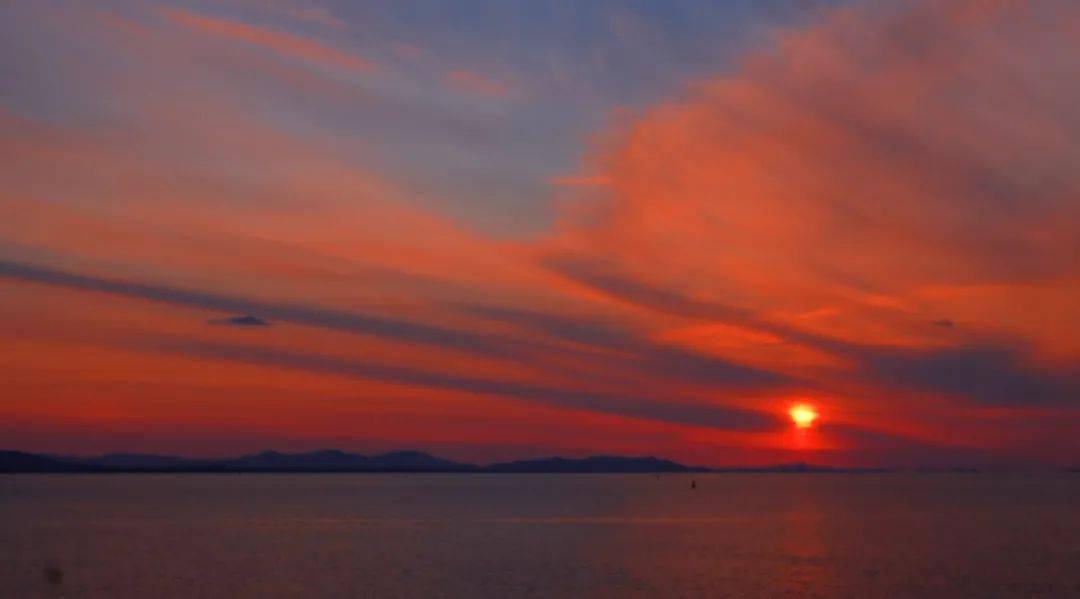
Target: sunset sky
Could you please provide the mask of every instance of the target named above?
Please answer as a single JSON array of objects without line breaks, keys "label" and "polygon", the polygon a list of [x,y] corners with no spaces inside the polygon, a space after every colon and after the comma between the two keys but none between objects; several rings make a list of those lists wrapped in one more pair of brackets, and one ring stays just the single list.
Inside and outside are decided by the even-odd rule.
[{"label": "sunset sky", "polygon": [[[1074,0],[838,1],[792,0],[660,1],[290,1],[147,2],[14,0],[0,3],[0,448],[59,453],[139,452],[215,456],[271,449],[419,450],[476,462],[550,455],[651,454],[703,466],[800,462],[855,466],[1060,466],[1080,463],[1080,7]],[[789,409],[811,406],[819,416],[809,427],[794,426]]]}]

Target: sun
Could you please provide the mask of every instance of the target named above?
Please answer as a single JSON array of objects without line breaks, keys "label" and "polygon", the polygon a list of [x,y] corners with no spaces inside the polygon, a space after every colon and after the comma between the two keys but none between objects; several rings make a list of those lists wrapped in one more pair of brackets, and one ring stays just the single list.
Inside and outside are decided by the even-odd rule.
[{"label": "sun", "polygon": [[789,409],[789,414],[796,427],[801,428],[810,428],[819,416],[816,410],[811,406],[804,404],[796,404]]}]

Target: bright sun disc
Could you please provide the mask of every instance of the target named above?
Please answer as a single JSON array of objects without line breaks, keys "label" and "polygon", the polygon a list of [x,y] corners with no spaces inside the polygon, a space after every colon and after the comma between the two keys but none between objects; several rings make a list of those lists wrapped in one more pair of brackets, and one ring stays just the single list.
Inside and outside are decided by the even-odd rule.
[{"label": "bright sun disc", "polygon": [[805,405],[795,405],[788,411],[795,425],[800,428],[809,428],[818,417],[818,413],[812,407]]}]

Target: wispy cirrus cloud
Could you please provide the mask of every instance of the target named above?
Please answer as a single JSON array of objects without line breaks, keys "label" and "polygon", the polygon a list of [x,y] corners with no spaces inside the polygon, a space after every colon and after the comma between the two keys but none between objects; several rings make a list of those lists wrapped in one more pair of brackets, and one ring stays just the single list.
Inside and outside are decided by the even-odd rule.
[{"label": "wispy cirrus cloud", "polygon": [[289,0],[258,0],[254,3],[271,12],[301,22],[338,30],[348,29],[349,25],[346,21],[335,15],[330,8],[311,2],[293,2]]},{"label": "wispy cirrus cloud", "polygon": [[459,69],[446,72],[444,76],[445,81],[453,88],[459,91],[479,96],[497,99],[505,99],[517,95],[517,90],[508,84],[500,82],[471,70]]},{"label": "wispy cirrus cloud", "polygon": [[371,72],[376,70],[376,65],[372,62],[348,52],[337,49],[319,41],[302,36],[233,20],[208,16],[203,14],[162,6],[159,11],[168,21],[191,30],[228,41],[246,44],[269,51],[288,59],[299,59],[320,67],[341,69],[358,72]]}]

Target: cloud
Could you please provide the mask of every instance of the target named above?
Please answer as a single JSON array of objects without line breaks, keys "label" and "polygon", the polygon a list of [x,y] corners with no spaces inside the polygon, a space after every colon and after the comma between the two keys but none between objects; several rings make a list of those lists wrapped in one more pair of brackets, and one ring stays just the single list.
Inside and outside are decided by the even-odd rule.
[{"label": "cloud", "polygon": [[209,320],[210,324],[235,326],[244,327],[260,327],[269,326],[269,322],[256,316],[250,315],[239,315],[221,319],[217,319]]},{"label": "cloud", "polygon": [[551,270],[576,282],[601,292],[617,300],[666,314],[684,318],[725,323],[778,336],[788,341],[836,351],[846,351],[850,349],[849,344],[837,339],[767,320],[752,310],[711,300],[692,297],[680,289],[671,286],[659,285],[612,264],[568,254],[552,254],[543,257],[540,262]]},{"label": "cloud", "polygon": [[[586,159],[608,183],[604,197],[583,199],[595,205],[590,222],[574,222],[571,210],[542,265],[594,292],[669,320],[669,326],[702,327],[714,322],[772,336],[775,354],[797,344],[831,355],[839,364],[813,375],[828,388],[840,389],[864,367],[885,393],[910,386],[932,388],[963,401],[972,396],[1000,406],[1011,393],[1017,406],[1033,397],[1062,406],[1071,403],[1052,363],[1075,364],[1080,353],[1080,323],[1070,306],[1080,301],[1075,257],[1080,249],[1079,119],[1069,107],[1080,102],[1075,34],[1080,12],[1074,2],[992,3],[960,1],[863,5],[829,12],[816,25],[784,31],[773,47],[751,54],[729,74],[694,82],[683,95],[631,118],[603,149]],[[734,359],[751,351],[745,344],[702,341],[694,348]],[[980,349],[990,339],[1015,339],[1001,354]],[[1004,386],[996,390],[973,379],[980,366]],[[966,326],[944,338],[953,321],[935,315],[952,314]],[[886,348],[903,348],[900,358]]]},{"label": "cloud", "polygon": [[240,311],[260,313],[262,317],[243,315],[209,322],[237,326],[265,326],[267,317],[286,322],[336,331],[369,335],[384,339],[492,357],[556,366],[550,363],[553,358],[581,354],[600,374],[631,371],[634,375],[621,374],[616,377],[625,380],[647,373],[672,381],[710,385],[727,390],[768,388],[790,383],[784,376],[715,357],[697,354],[682,348],[667,346],[605,328],[602,324],[575,320],[561,316],[501,309],[468,309],[486,318],[525,325],[560,339],[575,341],[596,349],[616,350],[622,355],[602,356],[589,352],[577,352],[519,335],[475,332],[374,315],[293,304],[278,303],[166,286],[115,280],[77,274],[25,264],[0,261],[0,277],[216,311]]},{"label": "cloud", "polygon": [[542,264],[553,271],[624,301],[645,306],[658,311],[690,317],[741,320],[749,317],[749,312],[743,309],[691,298],[669,287],[651,284],[619,270],[618,266],[571,255],[552,255],[542,258]]},{"label": "cloud", "polygon": [[[169,21],[192,30],[231,41],[244,43],[271,51],[285,58],[299,59],[317,66],[341,69],[358,72],[369,72],[375,70],[375,65],[370,61],[342,51],[308,38],[231,20],[211,17],[178,9],[162,7],[160,11]],[[321,13],[309,13],[316,16]]]},{"label": "cloud", "polygon": [[477,353],[504,355],[512,351],[515,345],[512,341],[502,340],[496,337],[397,319],[294,304],[277,303],[165,286],[115,280],[82,275],[24,264],[0,261],[0,277],[135,298],[151,301],[218,311],[254,312],[276,320],[309,326],[368,335]]},{"label": "cloud", "polygon": [[875,383],[889,387],[961,397],[987,405],[1003,405],[1024,406],[1055,405],[1077,407],[1080,400],[1080,366],[1074,364],[1054,367],[1036,364],[1031,354],[1010,346],[983,345],[931,350],[878,349],[863,358],[864,366]]},{"label": "cloud", "polygon": [[672,399],[560,388],[549,386],[434,372],[325,355],[180,339],[154,339],[145,341],[145,349],[176,352],[189,356],[198,356],[388,382],[496,396],[575,410],[581,410],[668,423],[725,430],[758,431],[776,429],[779,419],[768,412],[727,407],[708,403],[691,403]]},{"label": "cloud", "polygon": [[453,88],[459,91],[478,96],[499,99],[504,99],[516,95],[516,91],[510,86],[470,70],[453,70],[445,73],[444,77],[446,82]]},{"label": "cloud", "polygon": [[268,1],[263,0],[260,4],[271,12],[280,14],[291,19],[302,22],[337,30],[343,30],[348,29],[348,23],[334,15],[328,8],[305,2],[297,4],[272,0]]},{"label": "cloud", "polygon": [[594,349],[610,350],[607,354],[590,354],[589,361],[609,372],[626,373],[618,376],[631,377],[645,373],[652,377],[678,382],[711,385],[728,390],[774,388],[796,383],[784,375],[708,355],[704,355],[688,349],[650,339],[642,333],[586,317],[576,317],[544,312],[491,307],[473,307],[470,311],[489,319],[510,323],[557,339],[569,341]]}]

